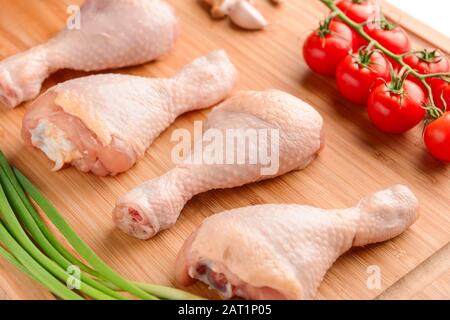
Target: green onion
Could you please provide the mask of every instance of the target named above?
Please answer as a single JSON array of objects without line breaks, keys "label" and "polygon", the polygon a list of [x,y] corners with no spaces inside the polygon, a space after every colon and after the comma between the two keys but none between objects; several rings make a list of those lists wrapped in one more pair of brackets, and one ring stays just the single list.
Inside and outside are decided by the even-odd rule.
[{"label": "green onion", "polygon": [[[132,282],[137,286],[143,290],[151,294],[157,295],[160,299],[177,300],[206,300],[206,299],[190,293],[178,289],[157,285],[138,282]],[[104,284],[113,290],[120,291],[120,289],[113,285],[109,283]]]},{"label": "green onion", "polygon": [[19,270],[36,280],[37,280],[30,271],[21,264],[20,261],[2,247],[0,245],[0,257],[2,257],[11,264],[18,268]]},{"label": "green onion", "polygon": [[[73,256],[65,247],[61,245],[42,220],[26,195],[23,189],[20,185],[13,171],[2,152],[0,150],[0,166],[4,174],[0,173],[0,179],[6,190],[7,196],[14,210],[20,214],[21,222],[25,224],[32,236],[35,242],[39,243],[46,254],[63,268],[67,270],[69,266],[78,266],[82,270],[97,277],[99,275],[92,269]],[[106,286],[88,277],[81,276],[80,280],[85,282],[95,288],[115,298],[123,300],[127,298],[110,289]]]},{"label": "green onion", "polygon": [[12,251],[19,262],[20,261],[23,265],[27,265],[29,266],[28,270],[32,273],[33,277],[46,287],[52,292],[62,299],[79,300],[83,300],[83,298],[56,279],[55,277],[38,263],[20,246],[7,230],[1,222],[0,225],[0,241]]},{"label": "green onion", "polygon": [[[6,195],[12,207],[17,214],[21,221],[26,227],[28,231],[32,236],[36,243],[39,243],[40,248],[46,253],[48,257],[65,270],[74,264],[70,262],[57,251],[47,239],[42,232],[20,198],[9,179],[7,177],[3,170],[0,170],[0,180],[5,190]],[[79,280],[83,283],[83,282],[91,287],[96,289],[108,295],[117,299],[125,299],[125,298],[102,284],[88,277],[81,275]]]},{"label": "green onion", "polygon": [[152,284],[143,283],[139,283],[135,282],[135,285],[147,292],[151,294],[157,295],[159,297],[163,299],[176,300],[206,300],[206,299],[179,289]]},{"label": "green onion", "polygon": [[[2,227],[7,229],[17,242],[19,244],[39,263],[55,276],[63,282],[67,282],[70,277],[63,268],[40,251],[32,241],[28,237],[14,213],[8,202],[2,186],[0,186],[0,212],[2,212],[4,223]],[[111,297],[83,282],[80,287],[80,291],[98,299],[110,299]],[[12,250],[14,256],[16,255],[16,251]],[[19,259],[19,257],[15,256]]]},{"label": "green onion", "polygon": [[138,297],[145,299],[156,299],[158,298],[147,293],[130,282],[124,279],[110,268],[106,263],[104,263],[70,227],[54,207],[39,191],[21,172],[14,168],[15,175],[24,189],[44,212],[51,221],[60,231],[69,242],[85,259],[92,266],[107,280],[128,292]]},{"label": "green onion", "polygon": [[[127,292],[139,298],[148,299],[203,299],[192,294],[176,289],[157,285],[128,281],[114,271],[90,249],[87,245],[70,227],[58,211],[19,170],[11,168],[3,153],[0,150],[0,219],[0,256],[5,259],[35,280],[41,283],[57,296],[64,299],[83,299],[83,297],[68,288],[65,284],[70,277],[66,272],[70,266],[77,266],[85,273],[79,277],[80,287],[78,291],[89,298],[98,299],[127,299],[120,292]],[[58,241],[41,218],[31,202],[28,194],[72,246],[89,265],[79,260]]]},{"label": "green onion", "polygon": [[20,185],[12,169],[6,159],[3,153],[0,150],[0,166],[4,171],[23,203],[23,204],[27,209],[29,214],[30,214],[41,231],[56,250],[73,265],[79,266],[82,270],[94,275],[96,275],[95,271],[87,266],[82,262],[73,256],[65,247],[61,245],[57,239],[50,231],[46,225],[41,219],[39,215],[33,206],[25,193],[23,189]]}]

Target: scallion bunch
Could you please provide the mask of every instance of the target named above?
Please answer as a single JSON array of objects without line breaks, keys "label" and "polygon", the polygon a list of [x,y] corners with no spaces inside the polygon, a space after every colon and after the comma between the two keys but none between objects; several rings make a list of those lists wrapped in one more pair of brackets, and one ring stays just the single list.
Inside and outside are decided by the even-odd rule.
[{"label": "scallion bunch", "polygon": [[[184,300],[201,298],[186,292],[177,289],[156,285],[133,282],[125,279],[114,271],[91,250],[87,244],[75,233],[56,209],[20,171],[10,166],[4,155],[0,150],[0,256],[49,289],[53,294],[62,299],[78,300],[89,299],[112,300],[125,300],[132,296],[136,298],[151,300],[163,299]],[[40,207],[42,211],[83,259],[82,261],[74,256],[55,236],[50,230],[32,203],[31,199]],[[70,283],[72,275],[67,272],[71,266],[77,266],[81,272],[75,289],[70,289],[66,283]]]}]

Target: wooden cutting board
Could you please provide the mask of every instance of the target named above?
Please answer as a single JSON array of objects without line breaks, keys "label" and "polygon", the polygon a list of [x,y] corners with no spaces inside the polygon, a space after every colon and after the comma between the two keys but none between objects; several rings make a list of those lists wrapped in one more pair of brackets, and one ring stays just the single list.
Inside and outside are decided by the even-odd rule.
[{"label": "wooden cutting board", "polygon": [[[51,163],[38,151],[25,147],[20,137],[21,121],[26,105],[9,112],[0,107],[0,146],[11,162],[25,172],[64,215],[73,227],[101,257],[127,278],[174,286],[174,261],[183,241],[205,217],[224,210],[252,204],[275,203],[297,203],[329,208],[353,206],[362,196],[400,182],[410,186],[421,202],[421,217],[408,231],[391,241],[352,250],[340,258],[328,272],[316,296],[320,299],[425,298],[450,298],[449,278],[450,250],[450,172],[449,167],[434,160],[424,151],[420,127],[399,137],[379,133],[369,122],[365,110],[342,99],[336,91],[334,80],[310,73],[302,58],[300,49],[303,40],[325,15],[327,11],[318,0],[288,1],[283,6],[273,7],[266,1],[258,1],[272,25],[264,32],[245,32],[231,26],[228,20],[213,21],[199,1],[171,0],[181,21],[181,36],[174,50],[160,61],[117,71],[154,77],[170,76],[188,62],[215,49],[222,48],[226,50],[239,71],[240,77],[238,89],[258,89],[277,88],[298,96],[313,105],[324,116],[327,141],[326,148],[314,163],[304,171],[291,173],[279,178],[234,189],[212,191],[197,196],[188,203],[176,225],[147,242],[135,240],[115,229],[111,219],[111,211],[116,198],[145,180],[159,176],[171,168],[170,152],[173,145],[169,139],[174,128],[192,128],[193,120],[204,119],[209,110],[189,113],[181,117],[155,141],[144,158],[130,171],[117,177],[100,178],[69,168],[57,173],[51,172]],[[67,6],[81,0],[0,0],[0,59],[22,51],[48,39],[65,25]],[[52,297],[41,287],[4,262],[0,260],[0,298],[46,299]],[[438,47],[450,53],[450,40],[387,4],[383,4],[388,15],[399,20],[410,33],[416,48]],[[380,266],[381,273],[381,289],[367,288],[368,269],[372,265]],[[45,82],[45,87],[85,74],[80,72],[60,71]],[[215,297],[204,285],[198,284],[188,290],[209,297]]]}]

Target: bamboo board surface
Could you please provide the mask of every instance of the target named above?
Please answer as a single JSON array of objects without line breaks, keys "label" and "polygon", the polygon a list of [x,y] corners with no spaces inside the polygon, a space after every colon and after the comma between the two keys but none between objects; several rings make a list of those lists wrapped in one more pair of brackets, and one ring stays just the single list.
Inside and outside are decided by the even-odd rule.
[{"label": "bamboo board surface", "polygon": [[[0,108],[0,146],[12,163],[23,171],[55,205],[84,240],[117,271],[131,279],[174,286],[174,261],[183,241],[204,218],[221,211],[252,204],[273,203],[298,203],[327,208],[352,207],[362,196],[400,182],[410,186],[421,202],[421,217],[408,231],[393,240],[363,248],[355,248],[340,258],[328,272],[318,292],[317,299],[430,298],[449,299],[450,241],[450,168],[428,156],[422,144],[420,127],[402,136],[391,136],[380,133],[370,123],[364,109],[347,102],[338,95],[333,80],[310,73],[301,56],[301,42],[325,15],[327,10],[316,0],[286,0],[283,6],[273,7],[264,1],[258,1],[272,25],[264,32],[245,32],[232,27],[227,20],[217,22],[211,19],[203,6],[196,0],[171,0],[181,21],[181,35],[173,51],[160,61],[117,71],[154,77],[172,76],[182,65],[217,48],[225,48],[241,75],[237,89],[280,89],[300,97],[315,107],[324,116],[327,141],[325,150],[306,170],[290,173],[282,177],[234,189],[212,191],[197,196],[188,203],[175,227],[146,242],[133,239],[115,229],[111,219],[111,211],[116,198],[143,181],[161,175],[173,166],[170,160],[171,132],[176,128],[192,128],[193,120],[204,119],[209,110],[192,112],[181,117],[154,142],[143,159],[130,171],[117,177],[100,178],[78,172],[71,168],[55,173],[50,171],[51,163],[38,151],[25,147],[20,137],[20,128],[25,106],[9,111]],[[0,60],[47,40],[65,25],[67,6],[82,0],[0,0]],[[0,299],[47,299],[53,296],[4,261],[0,261]],[[384,3],[388,16],[398,18],[411,35],[415,48],[438,47],[450,53],[450,40]],[[367,268],[372,265],[380,266],[382,280],[380,289],[368,289],[367,284]],[[45,88],[65,80],[84,75],[80,72],[60,71],[45,82]],[[217,297],[203,285],[197,284],[189,288],[192,292],[210,297]]]}]

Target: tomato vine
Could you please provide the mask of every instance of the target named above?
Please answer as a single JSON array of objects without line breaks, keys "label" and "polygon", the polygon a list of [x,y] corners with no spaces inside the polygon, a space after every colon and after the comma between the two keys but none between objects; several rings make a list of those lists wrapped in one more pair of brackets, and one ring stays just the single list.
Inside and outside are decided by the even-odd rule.
[{"label": "tomato vine", "polygon": [[446,112],[437,107],[434,100],[432,88],[426,80],[430,78],[441,78],[450,79],[450,73],[445,72],[441,73],[436,73],[422,74],[418,72],[406,63],[404,62],[403,57],[414,52],[399,55],[395,54],[386,48],[366,33],[364,29],[365,23],[359,24],[352,20],[342,11],[336,5],[334,0],[318,0],[321,2],[331,10],[331,15],[338,18],[357,33],[357,34],[368,42],[370,46],[382,52],[394,61],[408,74],[418,79],[426,89],[430,105],[425,108],[432,117],[436,117],[441,115]]}]

